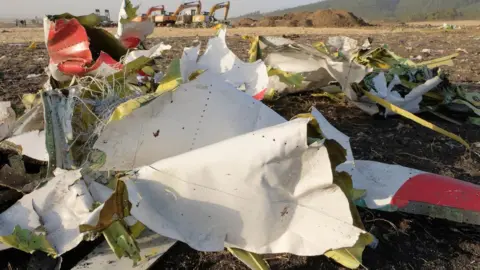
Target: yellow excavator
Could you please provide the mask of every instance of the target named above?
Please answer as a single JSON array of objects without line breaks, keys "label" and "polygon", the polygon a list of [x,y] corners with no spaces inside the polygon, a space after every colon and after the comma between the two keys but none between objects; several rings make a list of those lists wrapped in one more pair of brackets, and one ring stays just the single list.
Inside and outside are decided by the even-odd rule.
[{"label": "yellow excavator", "polygon": [[[157,26],[165,26],[169,24],[173,24],[176,20],[172,20],[172,12],[166,12],[165,9],[164,5],[160,5],[158,6],[154,6],[148,9],[147,13],[142,15],[143,18],[150,19]],[[161,13],[155,13],[154,15],[154,12],[158,12],[158,11]]]},{"label": "yellow excavator", "polygon": [[[228,25],[231,23],[227,20],[228,18],[228,16],[230,8],[230,1],[225,2],[219,3],[211,7],[209,16],[210,18],[210,22],[218,22],[223,23]],[[223,20],[217,20],[214,15],[217,10],[221,9],[225,7],[225,11]]]},{"label": "yellow excavator", "polygon": [[[209,12],[203,12],[202,14],[194,15],[192,19],[193,25],[196,27],[209,27],[213,25],[213,24],[222,23],[229,25],[231,24],[227,20],[230,7],[230,1],[227,1],[225,2],[218,3],[213,6],[212,7]],[[214,15],[217,10],[221,9],[225,7],[224,19],[222,20],[217,20]]]},{"label": "yellow excavator", "polygon": [[[175,18],[175,26],[179,26],[188,27],[192,24],[192,20],[194,16],[195,16],[201,12],[202,5],[200,0],[196,0],[198,1],[187,2],[180,5],[177,9],[173,15]],[[194,8],[196,9],[192,9],[190,14],[184,14],[180,15],[181,12],[189,8]]]}]

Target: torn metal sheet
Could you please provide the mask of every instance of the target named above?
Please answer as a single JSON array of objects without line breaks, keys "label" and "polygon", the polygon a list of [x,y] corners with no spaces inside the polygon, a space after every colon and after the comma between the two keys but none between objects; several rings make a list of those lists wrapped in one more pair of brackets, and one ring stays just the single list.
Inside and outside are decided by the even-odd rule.
[{"label": "torn metal sheet", "polygon": [[10,135],[14,127],[14,124],[16,119],[16,115],[14,111],[11,107],[11,102],[0,102],[0,140],[2,140]]},{"label": "torn metal sheet", "polygon": [[45,135],[45,131],[40,131],[36,130],[38,131],[33,131],[25,133],[21,135],[15,136],[7,139],[7,141],[13,143],[22,147],[22,154],[30,157],[37,160],[44,161],[49,161],[49,156],[47,151],[45,142],[46,140]]},{"label": "torn metal sheet", "polygon": [[326,138],[336,139],[347,151],[347,161],[337,167],[337,171],[344,171],[352,175],[354,189],[366,190],[366,195],[356,202],[359,206],[386,211],[401,211],[416,214],[428,215],[432,217],[473,224],[480,225],[480,186],[452,178],[433,174],[410,168],[371,161],[354,160],[348,137],[331,125],[317,110],[313,108],[312,113],[318,122]]},{"label": "torn metal sheet", "polygon": [[[264,62],[269,66],[286,72],[295,73],[300,73],[305,77],[305,81],[309,82],[317,88],[328,86],[330,82],[336,81],[340,83],[345,94],[352,100],[356,100],[357,96],[351,87],[352,82],[358,83],[363,80],[368,71],[366,67],[355,62],[339,62],[335,61],[329,56],[316,50],[315,48],[298,44],[289,44],[273,47],[274,51],[268,54]],[[272,44],[269,37],[261,37],[261,41],[265,44]]]},{"label": "torn metal sheet", "polygon": [[[97,189],[97,194],[101,192],[97,185],[89,184],[83,180],[79,170],[69,171],[57,171],[57,176],[47,182],[44,186],[25,196],[12,206],[0,214],[0,243],[31,253],[38,249],[51,255],[58,256],[76,247],[87,235],[79,230],[80,225],[87,224],[92,226],[98,222],[103,205],[96,207],[96,203],[102,203],[101,198],[92,196],[89,189]],[[35,239],[41,240],[43,244],[37,243]]]},{"label": "torn metal sheet", "polygon": [[[238,89],[244,89],[246,93],[259,99],[262,99],[268,84],[268,79],[267,68],[264,62],[260,60],[252,63],[244,62],[237,57],[227,46],[226,41],[226,29],[222,28],[218,32],[216,37],[211,38],[208,42],[205,52],[199,59],[197,65],[194,71],[199,69],[221,74],[224,79],[235,86]],[[192,58],[194,57],[195,48],[189,53],[193,53]]]},{"label": "torn metal sheet", "polygon": [[[167,92],[118,121],[113,121],[108,124],[100,135],[93,148],[101,151],[105,154],[106,160],[100,170],[129,170],[148,165],[165,158],[180,154],[245,133],[283,122],[283,118],[262,103],[239,91],[216,74],[211,72],[205,72],[196,79],[182,85],[173,92]],[[152,151],[153,146],[160,151]]]},{"label": "torn metal sheet", "polygon": [[[256,253],[291,253],[305,256],[320,255],[329,250],[353,246],[364,231],[354,226],[347,197],[338,186],[334,185],[328,151],[321,141],[307,146],[307,125],[310,120],[304,118],[269,127],[238,136],[176,156],[161,160],[153,164],[142,168],[130,179],[125,181],[132,205],[131,214],[149,228],[162,235],[179,240],[198,250],[207,251],[222,251],[225,244]],[[189,169],[185,171],[185,164],[189,164]]]},{"label": "torn metal sheet", "polygon": [[176,242],[175,240],[156,234],[148,229],[136,240],[141,251],[142,260],[132,269],[132,261],[128,258],[118,259],[106,241],[96,248],[85,258],[76,265],[72,270],[105,269],[111,270],[126,269],[147,270],[153,263],[167,252]]},{"label": "torn metal sheet", "polygon": [[[41,235],[37,230],[41,232],[43,228],[49,243],[54,247],[55,254],[61,254],[75,247],[83,239],[78,230],[79,222],[89,216],[89,208],[93,202],[91,198],[81,190],[81,184],[75,184],[69,191],[69,186],[81,177],[79,171],[73,171],[61,175],[49,181],[46,186],[32,193],[26,195],[19,201],[7,210],[0,214],[0,237],[4,237],[12,234],[16,226],[22,229]],[[13,244],[21,246],[21,241]],[[27,252],[32,252],[35,250],[23,250]]]}]

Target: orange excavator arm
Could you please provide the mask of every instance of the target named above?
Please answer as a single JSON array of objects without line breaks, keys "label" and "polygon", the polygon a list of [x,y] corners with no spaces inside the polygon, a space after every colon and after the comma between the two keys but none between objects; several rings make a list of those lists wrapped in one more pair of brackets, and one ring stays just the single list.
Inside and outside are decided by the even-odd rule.
[{"label": "orange excavator arm", "polygon": [[225,2],[219,3],[213,6],[210,10],[209,16],[214,16],[214,13],[218,10],[224,8],[225,8],[225,11],[224,20],[227,20],[228,15],[230,7],[230,1]]},{"label": "orange excavator arm", "polygon": [[196,7],[197,11],[197,14],[200,14],[202,5],[201,6],[201,1],[194,1],[192,2],[187,2],[180,5],[177,9],[173,15],[176,16],[177,16],[184,10],[188,8],[195,7]]},{"label": "orange excavator arm", "polygon": [[148,10],[146,14],[147,18],[148,17],[155,11],[165,11],[165,9],[164,5],[160,5],[158,6],[154,6],[149,9]]}]

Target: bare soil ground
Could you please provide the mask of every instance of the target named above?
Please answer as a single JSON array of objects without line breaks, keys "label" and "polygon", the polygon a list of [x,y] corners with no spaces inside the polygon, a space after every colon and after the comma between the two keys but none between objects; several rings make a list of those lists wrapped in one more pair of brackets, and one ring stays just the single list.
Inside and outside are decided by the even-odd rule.
[{"label": "bare soil ground", "polygon": [[[332,124],[350,137],[355,158],[397,164],[444,175],[480,184],[480,157],[467,152],[460,144],[400,117],[377,119],[369,116],[353,106],[306,94],[287,96],[267,104],[287,118],[299,113],[307,112],[312,105],[318,108]],[[369,269],[480,269],[480,228],[426,217],[395,213],[386,213],[360,209],[366,229],[378,237],[380,243],[376,249],[366,248],[362,264]],[[232,29],[229,33],[228,42],[233,51],[243,59],[247,56],[248,42],[241,39],[240,35],[257,33],[278,35],[298,34],[297,42],[310,42],[324,40],[333,35],[346,35],[361,40],[372,36],[375,44],[386,44],[401,56],[421,56],[426,60],[453,53],[459,48],[467,51],[454,60],[455,66],[446,68],[453,82],[464,84],[471,89],[480,89],[480,50],[479,46],[480,32],[476,27],[453,31],[423,30],[408,28],[402,29],[395,26],[387,28],[335,29],[267,28]],[[37,92],[41,87],[47,76],[30,79],[25,78],[30,74],[41,73],[48,62],[48,56],[43,43],[34,51],[26,51],[27,44],[11,44],[43,39],[41,30],[22,30],[0,35],[0,90],[0,100],[10,100],[21,110],[20,94]],[[152,269],[247,269],[241,263],[226,252],[214,253],[198,252],[180,243],[175,245]],[[213,30],[157,29],[153,39],[149,40],[148,45],[161,41],[172,45],[172,50],[165,55],[165,66],[175,57],[180,57],[183,47],[189,45],[198,33],[203,43]],[[324,256],[307,257],[279,254],[266,257],[272,269],[344,269]],[[460,135],[470,143],[480,142],[480,128],[468,125],[456,126],[430,115],[420,115],[441,127]],[[0,269],[9,269],[8,262],[15,269],[27,269],[30,257],[19,251],[0,252]],[[66,255],[62,269],[69,269],[78,256],[78,251],[74,250]],[[422,49],[431,49],[432,53],[428,56],[421,53]]]}]

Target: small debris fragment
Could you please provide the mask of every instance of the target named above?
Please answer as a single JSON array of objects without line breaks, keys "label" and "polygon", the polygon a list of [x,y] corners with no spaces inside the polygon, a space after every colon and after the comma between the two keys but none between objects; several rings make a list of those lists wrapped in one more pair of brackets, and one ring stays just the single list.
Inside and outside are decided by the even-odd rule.
[{"label": "small debris fragment", "polygon": [[426,55],[430,55],[431,53],[431,49],[424,49],[423,48],[422,53]]},{"label": "small debris fragment", "polygon": [[39,77],[43,75],[41,74],[30,74],[28,75],[27,75],[26,79],[38,78]]}]

